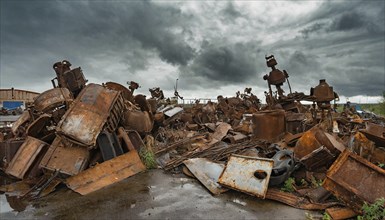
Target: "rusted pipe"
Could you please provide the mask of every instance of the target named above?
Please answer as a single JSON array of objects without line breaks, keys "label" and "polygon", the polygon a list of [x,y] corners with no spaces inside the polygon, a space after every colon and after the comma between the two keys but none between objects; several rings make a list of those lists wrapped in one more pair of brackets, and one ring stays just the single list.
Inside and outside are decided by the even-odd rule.
[{"label": "rusted pipe", "polygon": [[118,130],[118,137],[124,139],[122,140],[126,143],[127,149],[128,147],[129,151],[131,151],[135,150],[135,149],[130,139],[125,131],[123,127],[119,127]]}]

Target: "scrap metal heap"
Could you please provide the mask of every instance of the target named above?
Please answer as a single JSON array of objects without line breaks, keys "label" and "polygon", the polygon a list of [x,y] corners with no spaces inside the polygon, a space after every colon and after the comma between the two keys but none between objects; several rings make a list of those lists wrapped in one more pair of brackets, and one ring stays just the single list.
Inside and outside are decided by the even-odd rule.
[{"label": "scrap metal heap", "polygon": [[[54,88],[41,93],[13,125],[10,132],[0,134],[0,167],[4,174],[13,178],[13,185],[29,183],[31,189],[19,192],[18,199],[38,198],[53,191],[58,184],[63,183],[73,190],[84,195],[143,171],[148,167],[155,167],[147,160],[149,155],[153,155],[157,167],[174,172],[183,172],[198,179],[214,195],[233,189],[261,198],[276,200],[297,208],[313,210],[325,210],[334,218],[348,218],[361,213],[363,203],[374,203],[377,199],[385,197],[385,138],[384,117],[362,118],[352,109],[338,114],[330,103],[339,97],[323,78],[319,85],[310,89],[310,95],[292,93],[287,72],[275,68],[277,62],[272,54],[266,58],[267,66],[273,70],[263,77],[268,83],[269,92],[265,92],[267,105],[262,105],[250,88],[245,88],[244,93],[237,92],[235,97],[218,96],[216,102],[199,103],[199,99],[193,106],[179,106],[176,101],[180,96],[175,86],[175,97],[167,100],[159,86],[149,90],[152,98],[147,99],[145,95],[133,93],[140,85],[134,81],[128,82],[129,88],[115,82],[108,82],[101,85],[87,82],[80,68],[70,69],[71,63],[65,60],[54,64],[56,78],[52,80]],[[291,92],[285,96],[282,86],[284,82],[288,83]],[[10,185],[1,185],[0,191],[10,192]],[[314,102],[311,107],[300,104],[302,100]],[[271,85],[276,86],[277,91],[273,93]]]}]

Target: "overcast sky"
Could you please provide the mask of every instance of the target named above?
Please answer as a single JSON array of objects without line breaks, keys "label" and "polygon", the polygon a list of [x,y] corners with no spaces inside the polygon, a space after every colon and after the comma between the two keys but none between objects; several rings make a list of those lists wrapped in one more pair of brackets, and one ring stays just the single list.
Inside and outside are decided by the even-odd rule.
[{"label": "overcast sky", "polygon": [[[136,81],[142,86],[138,92],[149,96],[148,88],[159,87],[164,90],[166,96],[172,96],[175,79],[179,79],[178,89],[181,96],[188,98],[214,98],[219,95],[234,96],[236,92],[248,87],[260,98],[264,100],[263,92],[267,90],[267,83],[262,77],[270,71],[265,62],[265,55],[274,54],[278,62],[277,68],[288,71],[292,90],[309,94],[310,88],[318,85],[320,79],[325,79],[344,100],[347,96],[351,101],[364,102],[378,101],[385,88],[385,5],[383,0],[377,1],[238,1],[86,1],[41,1],[1,0],[0,15],[0,87],[24,89],[40,92],[52,88],[51,79],[56,76],[52,68],[53,63],[66,59],[71,62],[73,68],[80,66],[89,82],[99,83],[113,81],[126,85],[126,81]],[[283,88],[288,94],[289,88],[286,83]]]}]

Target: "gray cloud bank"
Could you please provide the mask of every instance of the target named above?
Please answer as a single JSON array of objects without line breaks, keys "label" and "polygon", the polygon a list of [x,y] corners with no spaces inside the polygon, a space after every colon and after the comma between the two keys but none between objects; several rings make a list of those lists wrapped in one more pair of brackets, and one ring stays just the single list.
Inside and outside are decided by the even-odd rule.
[{"label": "gray cloud bank", "polygon": [[[55,74],[51,68],[54,62],[65,59],[70,60],[74,65],[82,67],[87,78],[124,83],[129,80],[140,79],[142,86],[148,88],[158,86],[170,91],[175,78],[179,78],[180,90],[192,91],[190,96],[198,96],[193,91],[224,87],[234,85],[242,88],[246,85],[254,85],[257,90],[266,90],[266,83],[261,77],[270,70],[266,67],[264,56],[273,53],[277,59],[279,69],[286,69],[289,73],[293,90],[309,92],[310,87],[317,85],[319,79],[326,78],[340,95],[349,96],[361,95],[378,96],[385,90],[385,76],[384,63],[385,46],[384,1],[364,1],[284,2],[284,6],[276,6],[277,2],[210,2],[104,1],[1,1],[0,30],[0,88],[35,88],[44,91]],[[302,3],[309,4],[309,12],[303,7],[304,13],[291,15],[287,7],[300,8]],[[261,7],[265,13],[254,12]]]}]

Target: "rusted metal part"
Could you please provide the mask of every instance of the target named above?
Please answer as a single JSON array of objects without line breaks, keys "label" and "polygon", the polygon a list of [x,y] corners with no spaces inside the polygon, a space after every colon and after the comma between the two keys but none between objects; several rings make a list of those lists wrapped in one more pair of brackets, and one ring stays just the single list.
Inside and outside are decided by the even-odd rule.
[{"label": "rusted metal part", "polygon": [[153,128],[153,121],[151,118],[150,114],[146,111],[133,110],[129,110],[124,113],[124,118],[122,122],[126,130],[135,130],[139,132],[150,132]]},{"label": "rusted metal part", "polygon": [[138,89],[140,87],[138,83],[133,81],[128,82],[127,83],[129,86],[129,88],[133,95],[134,90]]},{"label": "rusted metal part", "polygon": [[349,208],[345,207],[330,207],[332,208],[328,208],[324,211],[334,220],[341,220],[354,218],[357,214],[355,211]]},{"label": "rusted metal part", "polygon": [[208,146],[210,146],[214,144],[219,142],[220,141],[226,136],[228,132],[231,128],[231,125],[228,124],[223,122],[224,123],[220,123],[215,130],[216,131],[212,134],[210,143],[208,143]]},{"label": "rusted metal part", "polygon": [[358,131],[355,135],[351,136],[350,140],[348,145],[350,150],[354,152],[364,158],[370,161],[371,161],[372,157],[374,154],[375,146],[374,142],[370,141],[363,133],[359,132]]},{"label": "rusted metal part", "polygon": [[[223,172],[219,178],[218,182],[223,185],[230,188],[263,198],[265,198],[271,173],[273,167],[274,161],[270,159],[263,158],[249,157],[237,155],[232,155],[229,159],[225,168]],[[239,171],[242,170],[242,172]]]},{"label": "rusted metal part", "polygon": [[134,147],[137,151],[140,151],[141,147],[144,146],[144,143],[141,137],[137,131],[133,130],[128,130],[126,131],[130,140]]},{"label": "rusted metal part", "polygon": [[107,88],[112,90],[119,91],[121,92],[124,99],[131,102],[134,102],[134,99],[132,94],[130,90],[124,86],[118,83],[114,82],[109,82],[105,83],[105,85]]},{"label": "rusted metal part", "polygon": [[212,194],[217,195],[223,192],[228,191],[228,189],[224,188],[219,184],[217,183],[219,178],[225,167],[225,165],[217,163],[215,163],[205,158],[192,158],[194,159],[190,159],[183,162],[190,171]]},{"label": "rusted metal part", "polygon": [[303,159],[302,158],[323,146],[327,148],[327,149],[333,156],[337,155],[346,148],[345,147],[345,146],[336,139],[336,138],[329,134],[322,131],[318,126],[314,126],[314,127],[309,130],[310,131],[305,132],[297,142],[296,146],[294,149],[295,157],[299,159]]},{"label": "rusted metal part", "polygon": [[323,187],[333,193],[336,197],[345,202],[348,206],[354,210],[360,210],[364,202],[370,203],[374,203],[377,198],[385,198],[385,170],[356,155],[348,150],[345,150],[338,158],[329,169],[327,173],[327,177],[323,183]]},{"label": "rusted metal part", "polygon": [[374,148],[373,152],[371,156],[370,161],[375,164],[385,164],[385,149],[381,147],[382,148]]},{"label": "rusted metal part", "polygon": [[331,101],[339,97],[338,96],[333,90],[333,87],[332,87],[327,84],[325,79],[321,79],[319,83],[319,85],[314,88],[311,88],[310,93],[311,96],[315,97],[315,101],[316,101],[319,108],[323,109],[327,109],[331,107],[330,102]]},{"label": "rusted metal part", "polygon": [[70,92],[67,88],[54,88],[41,93],[34,101],[34,107],[37,111],[47,113],[51,113],[51,111],[60,106],[65,105],[69,106],[69,105],[73,100],[72,94]]},{"label": "rusted metal part", "polygon": [[158,87],[153,87],[155,88],[149,89],[149,90],[153,99],[164,99],[164,95],[162,90]]},{"label": "rusted metal part", "polygon": [[266,199],[274,200],[288,205],[296,208],[308,210],[324,210],[327,208],[332,207],[337,205],[341,205],[342,204],[336,202],[320,203],[314,203],[310,202],[307,198],[297,196],[291,193],[284,192],[279,189],[273,188],[269,188],[267,191],[266,195]]},{"label": "rusted metal part", "polygon": [[[58,62],[53,65],[53,67],[55,71],[57,76],[56,78],[58,82],[58,86],[62,88],[66,88],[72,93],[74,97],[78,97],[77,96],[84,87],[85,89],[86,80],[80,67],[71,70],[70,68],[71,64],[69,61],[65,60],[61,61],[63,62]],[[53,84],[55,83],[52,80]],[[54,87],[56,87],[55,84]]]},{"label": "rusted metal part", "polygon": [[31,119],[31,117],[29,111],[24,111],[20,117],[14,122],[11,128],[12,133],[16,136],[21,132],[17,131],[23,126],[28,123]]},{"label": "rusted metal part", "polygon": [[161,154],[172,150],[185,145],[190,144],[195,141],[203,138],[208,133],[204,133],[202,134],[198,134],[191,137],[184,138],[173,143],[169,145],[164,148],[160,149],[155,152],[156,155],[160,155]]},{"label": "rusted metal part", "polygon": [[322,146],[321,147],[315,150],[309,154],[301,158],[300,162],[304,165],[307,170],[312,171],[318,170],[318,169],[322,167],[326,167],[330,166],[333,162],[334,160],[334,156],[326,147]]},{"label": "rusted metal part", "polygon": [[118,138],[121,138],[123,140],[122,143],[122,147],[125,147],[127,151],[134,150],[135,150],[135,148],[127,133],[124,129],[123,127],[119,127],[117,131],[118,133]]},{"label": "rusted metal part", "polygon": [[89,151],[86,148],[78,146],[70,142],[66,142],[61,137],[56,137],[38,166],[46,172],[51,173],[57,171],[60,173],[60,177],[64,178],[78,174],[79,172],[83,170],[87,167],[90,155]]},{"label": "rusted metal part", "polygon": [[311,189],[310,191],[306,193],[306,195],[310,200],[314,202],[321,203],[323,202],[331,196],[331,195],[332,194],[323,187],[321,186],[314,189]]},{"label": "rusted metal part", "polygon": [[139,107],[141,111],[145,111],[149,113],[153,112],[151,111],[151,107],[147,100],[145,95],[139,94],[134,97],[135,104]]},{"label": "rusted metal part", "polygon": [[51,119],[52,121],[51,115],[46,114],[42,114],[42,115],[31,123],[28,127],[26,131],[27,135],[32,137],[39,138],[39,139],[44,136],[48,134],[47,126],[50,126],[51,124]]},{"label": "rusted metal part", "polygon": [[366,123],[366,129],[359,130],[363,133],[364,133],[367,138],[372,141],[379,147],[385,147],[385,127],[382,126],[377,124],[371,123]]},{"label": "rusted metal part", "polygon": [[106,131],[102,131],[99,135],[97,139],[97,145],[99,149],[100,150],[104,161],[106,161],[116,157],[123,154],[123,150],[115,133],[111,133]]},{"label": "rusted metal part", "polygon": [[286,125],[286,131],[291,133],[294,134],[300,133],[304,131],[303,130],[302,122],[306,120],[306,117],[304,113],[299,113],[287,112],[285,113]]},{"label": "rusted metal part", "polygon": [[10,175],[22,179],[29,173],[35,174],[37,170],[34,170],[34,167],[39,164],[42,157],[48,149],[48,144],[37,139],[32,137],[28,136],[25,141],[21,146],[11,161],[5,172]]},{"label": "rusted metal part", "polygon": [[13,196],[5,194],[6,198],[6,199],[10,207],[14,210],[18,212],[21,212],[25,210],[28,204],[27,201],[25,201],[17,196]]},{"label": "rusted metal part", "polygon": [[303,134],[299,140],[298,140],[294,149],[294,154],[296,158],[300,159],[309,154],[315,150],[320,148],[322,146],[316,138],[315,134],[319,129],[315,127],[313,127],[313,128]]},{"label": "rusted metal part", "polygon": [[149,99],[147,99],[147,101],[150,107],[151,112],[153,115],[156,114],[157,106],[157,100],[153,98]]},{"label": "rusted metal part", "polygon": [[9,162],[10,163],[14,156],[17,152],[21,145],[23,144],[25,140],[24,139],[16,140],[11,139],[4,141],[0,142],[0,159],[1,157],[0,164],[0,169],[5,170],[8,166]]},{"label": "rusted metal part", "polygon": [[67,186],[76,192],[80,193],[81,195],[85,195],[98,190],[104,187],[120,181],[137,173],[144,171],[146,168],[141,161],[137,152],[138,151],[131,151],[127,153],[97,165],[82,172],[75,176],[69,177],[66,181]]},{"label": "rusted metal part", "polygon": [[285,112],[282,110],[272,110],[270,111],[262,111],[253,114],[253,119],[252,117],[253,125],[252,124],[253,129],[254,137],[260,139],[269,141],[273,142],[278,140],[278,139],[282,137],[286,129],[285,122]]},{"label": "rusted metal part", "polygon": [[[179,157],[173,159],[168,162],[167,163],[164,168],[165,170],[169,170],[177,167],[182,164],[184,160],[191,158],[207,158],[213,161],[219,161],[223,160],[227,158],[231,155],[240,152],[245,149],[260,146],[264,146],[265,144],[264,142],[257,140],[248,140],[243,142],[235,144],[227,144],[223,142],[219,142],[211,147],[200,150],[189,151],[183,154]],[[200,149],[202,148],[197,148]]]},{"label": "rusted metal part", "polygon": [[224,139],[224,141],[227,141],[233,144],[241,142],[248,138],[249,137],[239,132],[230,132],[233,134],[228,134]]},{"label": "rusted metal part", "polygon": [[62,118],[62,119],[58,124],[56,128],[57,134],[73,142],[84,146],[91,147],[95,146],[97,137],[104,127],[107,131],[112,132],[115,130],[122,116],[123,103],[123,99],[120,92],[108,89],[96,84],[89,84],[82,91]]},{"label": "rusted metal part", "polygon": [[[324,134],[326,138],[322,139],[320,142],[324,145],[335,155],[337,155],[342,152],[346,149],[345,145],[341,142],[343,141],[341,140],[337,137],[328,133],[324,132],[323,134]],[[319,136],[316,137],[319,138]]]},{"label": "rusted metal part", "polygon": [[290,146],[294,145],[298,140],[298,139],[302,137],[303,133],[298,133],[294,135],[290,133],[286,133],[284,139],[285,143]]}]

